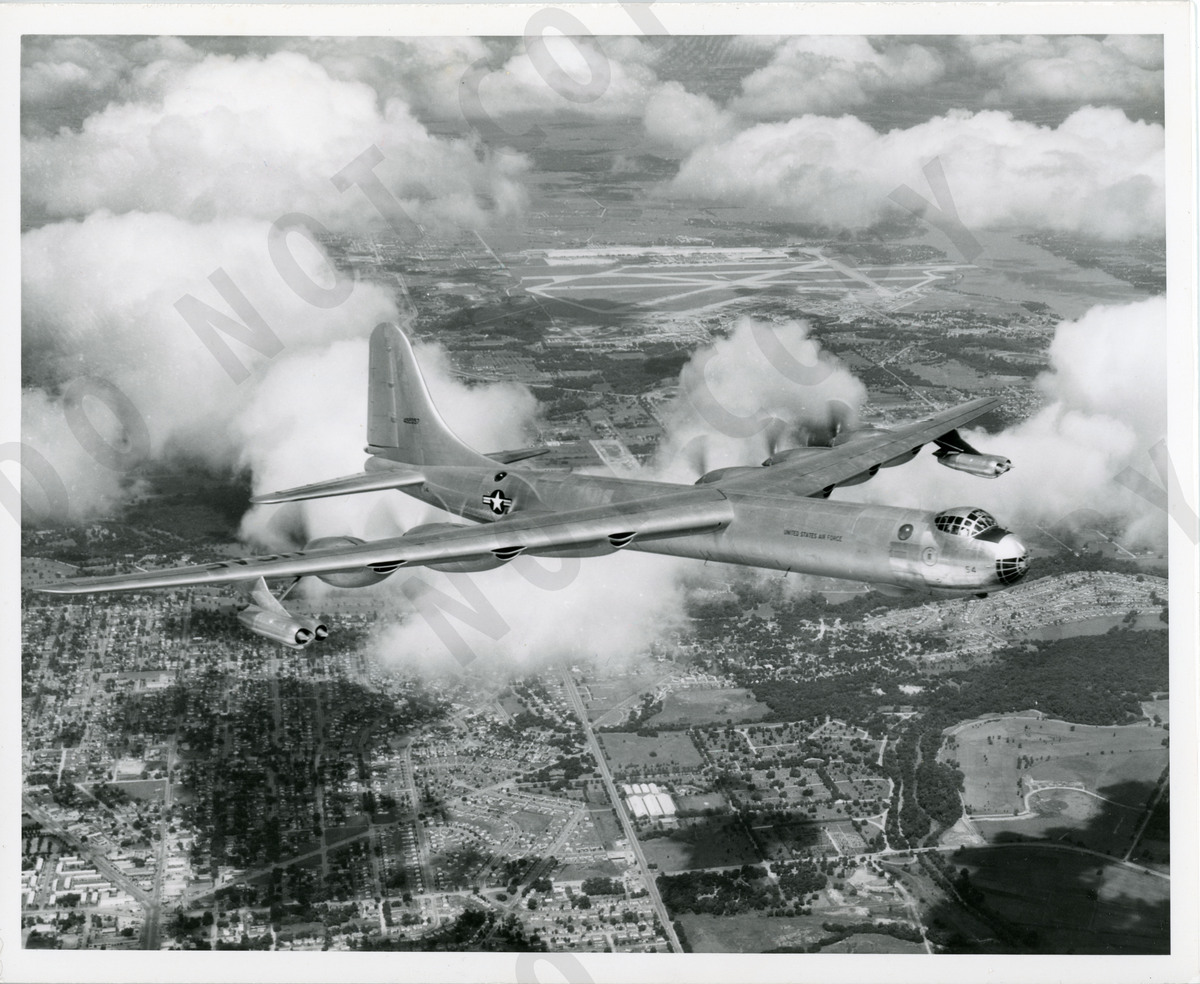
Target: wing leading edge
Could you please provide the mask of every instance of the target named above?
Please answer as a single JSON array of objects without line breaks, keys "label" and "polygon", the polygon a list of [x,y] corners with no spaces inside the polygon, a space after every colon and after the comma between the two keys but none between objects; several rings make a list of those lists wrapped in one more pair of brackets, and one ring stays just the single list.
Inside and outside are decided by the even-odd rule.
[{"label": "wing leading edge", "polygon": [[856,477],[908,452],[915,452],[922,446],[953,431],[999,406],[1002,400],[992,397],[977,400],[878,435],[878,439],[844,444],[816,454],[738,475],[720,483],[722,487],[748,492],[809,496]]},{"label": "wing leading edge", "polygon": [[66,580],[40,585],[35,590],[55,594],[131,591],[247,581],[263,578],[295,577],[367,569],[386,575],[400,568],[492,557],[505,562],[523,553],[564,555],[576,550],[584,553],[619,549],[638,539],[660,538],[713,531],[722,528],[733,519],[732,506],[718,490],[697,488],[652,498],[559,513],[539,513],[461,529],[429,531],[372,542],[211,563],[158,571]]}]

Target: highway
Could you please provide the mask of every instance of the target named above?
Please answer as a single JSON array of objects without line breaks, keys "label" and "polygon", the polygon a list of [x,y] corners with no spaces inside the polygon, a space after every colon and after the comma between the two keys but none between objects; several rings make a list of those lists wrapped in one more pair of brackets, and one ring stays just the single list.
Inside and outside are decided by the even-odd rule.
[{"label": "highway", "polygon": [[565,669],[561,672],[565,688],[574,710],[582,725],[591,751],[597,763],[611,803],[637,861],[654,908],[673,952],[682,953],[683,949],[649,868],[634,829],[629,819],[602,751],[588,718],[586,709],[569,671]]}]

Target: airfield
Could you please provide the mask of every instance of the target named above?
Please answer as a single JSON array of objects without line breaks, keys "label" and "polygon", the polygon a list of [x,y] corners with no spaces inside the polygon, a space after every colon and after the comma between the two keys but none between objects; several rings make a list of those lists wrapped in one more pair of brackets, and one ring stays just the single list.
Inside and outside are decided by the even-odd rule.
[{"label": "airfield", "polygon": [[527,266],[511,270],[526,293],[561,308],[573,309],[579,315],[607,315],[615,308],[636,308],[662,313],[708,315],[757,294],[802,296],[810,300],[838,298],[849,292],[864,292],[890,308],[903,307],[938,285],[947,285],[960,278],[967,265],[943,263],[856,264],[851,258],[808,247],[778,249],[699,247],[631,247],[530,251]]}]

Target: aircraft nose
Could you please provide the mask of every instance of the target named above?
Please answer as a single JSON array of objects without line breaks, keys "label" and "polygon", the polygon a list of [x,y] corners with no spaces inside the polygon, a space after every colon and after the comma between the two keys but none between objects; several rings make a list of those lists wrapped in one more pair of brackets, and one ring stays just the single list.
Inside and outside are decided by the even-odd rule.
[{"label": "aircraft nose", "polygon": [[1028,570],[1028,551],[1022,542],[1012,533],[1007,533],[996,543],[996,577],[1002,585],[1012,585],[1025,576]]}]

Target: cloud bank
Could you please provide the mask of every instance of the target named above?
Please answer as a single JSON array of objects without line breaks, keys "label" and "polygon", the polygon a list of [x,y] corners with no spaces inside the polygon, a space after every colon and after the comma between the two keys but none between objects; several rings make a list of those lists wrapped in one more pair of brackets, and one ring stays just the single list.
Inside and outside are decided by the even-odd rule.
[{"label": "cloud bank", "polygon": [[1160,125],[1132,122],[1120,110],[1088,107],[1077,111],[1055,128],[1020,122],[1004,111],[954,112],[910,128],[881,133],[853,117],[802,116],[783,123],[761,123],[696,148],[685,159],[665,191],[669,196],[780,208],[798,220],[838,226],[867,226],[899,207],[888,200],[889,193],[905,182],[930,199],[921,175],[924,164],[937,157],[942,163],[959,218],[969,228],[1019,225],[1074,231],[1112,238],[1163,235],[1165,218],[1163,129]]}]

